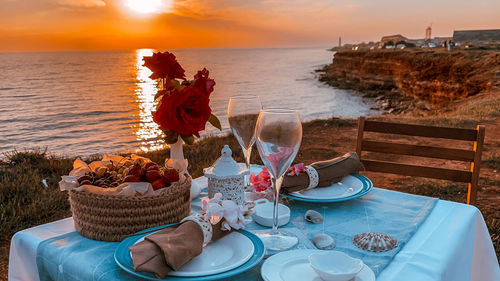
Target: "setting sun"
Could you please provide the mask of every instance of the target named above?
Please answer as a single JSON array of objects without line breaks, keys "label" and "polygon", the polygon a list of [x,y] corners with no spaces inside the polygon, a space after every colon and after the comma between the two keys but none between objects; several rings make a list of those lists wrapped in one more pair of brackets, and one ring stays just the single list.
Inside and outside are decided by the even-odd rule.
[{"label": "setting sun", "polygon": [[147,14],[158,13],[167,11],[171,8],[172,4],[172,0],[125,0],[125,6],[135,12],[143,14]]}]

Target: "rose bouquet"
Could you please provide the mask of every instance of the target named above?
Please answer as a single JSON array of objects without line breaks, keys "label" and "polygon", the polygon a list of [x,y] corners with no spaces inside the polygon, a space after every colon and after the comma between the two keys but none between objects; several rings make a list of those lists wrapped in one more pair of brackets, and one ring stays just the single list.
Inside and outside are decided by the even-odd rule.
[{"label": "rose bouquet", "polygon": [[156,95],[154,100],[158,101],[153,117],[154,122],[158,124],[166,136],[165,141],[169,144],[174,144],[181,138],[186,144],[193,144],[194,140],[194,136],[199,137],[199,132],[204,130],[207,122],[211,123],[216,128],[221,129],[221,124],[217,117],[212,114],[209,104],[210,96],[214,89],[215,81],[209,77],[209,71],[205,68],[197,72],[193,80],[186,80],[185,71],[178,62],[174,54],[167,52],[159,52],[147,57],[143,57],[145,64],[153,73],[149,78],[159,80],[160,89]]}]

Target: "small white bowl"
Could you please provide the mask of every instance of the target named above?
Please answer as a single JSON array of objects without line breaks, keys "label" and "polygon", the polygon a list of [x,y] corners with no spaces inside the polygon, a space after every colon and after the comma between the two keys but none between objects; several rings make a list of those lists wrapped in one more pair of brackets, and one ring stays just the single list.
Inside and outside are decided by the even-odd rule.
[{"label": "small white bowl", "polygon": [[[273,202],[269,202],[267,199],[263,198],[262,199],[258,199],[253,202],[257,205],[254,208],[254,212],[252,216],[255,222],[263,226],[272,227],[273,223],[273,209],[274,207]],[[278,226],[282,226],[288,223],[290,219],[290,209],[286,206],[282,204],[278,204]]]},{"label": "small white bowl", "polygon": [[353,258],[346,254],[342,252],[336,251],[325,251],[325,253],[314,253],[309,256],[309,261],[311,266],[321,279],[328,281],[346,281],[351,279],[357,275],[360,272],[364,265],[362,261],[358,259]]}]

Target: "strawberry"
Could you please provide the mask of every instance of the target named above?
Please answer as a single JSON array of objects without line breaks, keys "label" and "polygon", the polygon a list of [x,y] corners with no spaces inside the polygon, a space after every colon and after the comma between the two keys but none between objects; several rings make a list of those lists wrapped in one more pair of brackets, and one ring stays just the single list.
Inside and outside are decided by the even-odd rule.
[{"label": "strawberry", "polygon": [[129,167],[128,175],[134,175],[132,176],[140,177],[142,174],[142,170],[140,166],[136,165]]},{"label": "strawberry", "polygon": [[151,169],[146,172],[145,177],[146,181],[151,182],[151,183],[157,180],[162,178],[162,176],[158,170]]},{"label": "strawberry", "polygon": [[179,181],[179,174],[177,170],[173,169],[166,169],[163,174],[163,181],[165,184]]},{"label": "strawberry", "polygon": [[159,179],[153,182],[152,183],[153,190],[157,190],[165,187],[165,185],[162,179]]},{"label": "strawberry", "polygon": [[124,182],[140,182],[140,177],[138,176],[132,175],[128,175],[128,177],[127,175],[123,181]]},{"label": "strawberry", "polygon": [[149,161],[142,165],[142,169],[145,171],[152,169],[155,170],[159,170],[159,168],[157,164],[151,161]]}]

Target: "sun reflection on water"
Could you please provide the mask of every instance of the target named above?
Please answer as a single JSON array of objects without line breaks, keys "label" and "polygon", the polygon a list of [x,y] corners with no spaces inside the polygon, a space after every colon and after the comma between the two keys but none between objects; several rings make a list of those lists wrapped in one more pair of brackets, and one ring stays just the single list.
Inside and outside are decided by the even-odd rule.
[{"label": "sun reflection on water", "polygon": [[157,92],[156,82],[148,77],[153,73],[149,69],[144,66],[143,57],[146,56],[150,56],[154,53],[152,49],[140,49],[136,51],[137,87],[135,91],[137,97],[136,100],[139,107],[139,116],[140,122],[136,132],[137,139],[140,144],[140,146],[138,150],[147,152],[148,151],[158,150],[166,147],[167,146],[162,139],[162,132],[158,125],[154,121],[151,113],[155,106],[154,98]]}]

